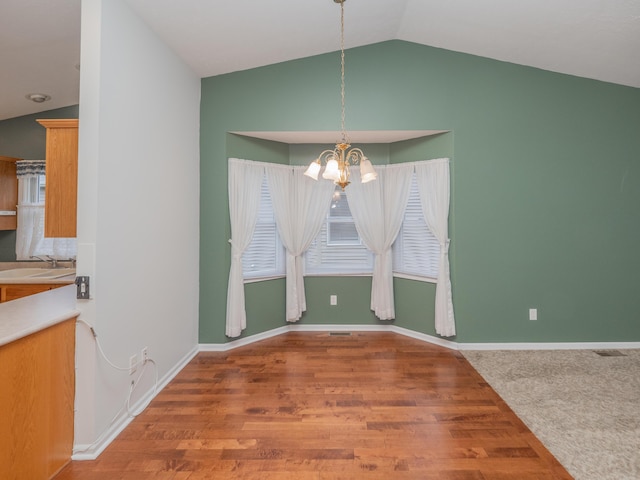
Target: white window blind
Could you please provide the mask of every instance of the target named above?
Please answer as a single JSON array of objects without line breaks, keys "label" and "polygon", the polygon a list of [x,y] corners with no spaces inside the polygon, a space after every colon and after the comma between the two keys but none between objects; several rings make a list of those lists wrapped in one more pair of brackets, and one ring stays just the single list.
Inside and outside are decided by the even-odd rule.
[{"label": "white window blind", "polygon": [[393,272],[402,276],[431,279],[435,281],[438,275],[438,267],[440,248],[438,241],[427,225],[423,215],[416,178],[414,173],[412,179],[409,199],[400,231],[392,247],[393,253]]},{"label": "white window blind", "polygon": [[40,175],[36,174],[23,177],[20,186],[20,196],[19,203],[23,205],[44,205],[45,197],[45,186],[46,184],[45,175]]},{"label": "white window blind", "polygon": [[[304,255],[306,275],[345,275],[371,274],[373,270],[374,256],[361,241],[350,212],[347,193],[336,187],[329,212],[319,234]],[[393,270],[395,275],[422,280],[436,281],[438,274],[439,252],[439,243],[425,222],[422,211],[415,173],[411,182],[411,190],[401,229],[392,247],[393,255]],[[252,241],[243,255],[243,277],[248,280],[281,276],[285,276],[285,250],[278,234],[269,189],[265,178],[261,186],[261,198],[257,223]]]},{"label": "white window blind", "polygon": [[261,186],[261,196],[257,222],[251,243],[243,254],[243,275],[245,279],[252,279],[285,275],[285,250],[277,231],[273,207],[267,183],[265,176]]},{"label": "white window blind", "polygon": [[374,256],[361,241],[349,209],[347,195],[340,187],[336,187],[329,212],[320,232],[305,254],[305,274],[370,274],[373,270]]}]

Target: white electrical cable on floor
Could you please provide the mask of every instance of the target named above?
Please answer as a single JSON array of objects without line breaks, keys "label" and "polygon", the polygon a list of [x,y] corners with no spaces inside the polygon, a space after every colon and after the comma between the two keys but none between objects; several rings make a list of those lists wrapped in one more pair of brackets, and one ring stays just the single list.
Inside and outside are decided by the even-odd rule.
[{"label": "white electrical cable on floor", "polygon": [[[129,394],[127,398],[127,412],[129,416],[134,418],[136,417],[145,410],[157,393],[158,381],[158,371],[157,364],[152,359],[148,359],[144,362],[142,370],[136,381],[132,382],[131,385]],[[138,412],[132,412],[130,403],[131,397],[135,388],[142,377],[148,363],[152,363],[154,365],[155,377],[153,394],[145,405],[142,406]]]}]

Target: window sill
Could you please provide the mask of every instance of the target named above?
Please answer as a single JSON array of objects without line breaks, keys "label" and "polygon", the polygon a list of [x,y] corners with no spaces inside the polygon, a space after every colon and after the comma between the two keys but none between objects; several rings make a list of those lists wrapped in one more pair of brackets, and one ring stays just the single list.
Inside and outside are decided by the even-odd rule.
[{"label": "window sill", "polygon": [[244,284],[256,283],[259,282],[272,280],[277,279],[283,279],[287,277],[284,275],[273,275],[275,276],[270,276],[260,277],[245,279],[243,281]]},{"label": "window sill", "polygon": [[339,273],[329,272],[327,273],[305,273],[304,276],[307,277],[371,277],[373,273]]},{"label": "window sill", "polygon": [[399,278],[417,281],[436,284],[437,283],[437,279],[433,278],[425,277],[414,275],[399,273],[394,272],[393,275],[395,278]]}]

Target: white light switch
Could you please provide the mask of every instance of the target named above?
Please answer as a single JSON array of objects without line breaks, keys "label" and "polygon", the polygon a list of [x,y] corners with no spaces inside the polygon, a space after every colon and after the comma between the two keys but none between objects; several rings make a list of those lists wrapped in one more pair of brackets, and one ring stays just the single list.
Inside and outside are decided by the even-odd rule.
[{"label": "white light switch", "polygon": [[529,309],[529,320],[537,320],[537,309],[533,308]]},{"label": "white light switch", "polygon": [[337,295],[330,295],[330,305],[334,305],[333,306],[337,305]]}]

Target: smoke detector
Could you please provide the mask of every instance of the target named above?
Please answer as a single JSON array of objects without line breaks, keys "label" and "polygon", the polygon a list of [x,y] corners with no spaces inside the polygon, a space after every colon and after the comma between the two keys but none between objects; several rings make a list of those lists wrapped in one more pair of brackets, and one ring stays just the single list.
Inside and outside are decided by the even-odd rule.
[{"label": "smoke detector", "polygon": [[32,101],[36,103],[42,103],[51,99],[51,96],[45,94],[37,93],[27,94],[26,97],[27,99]]}]

